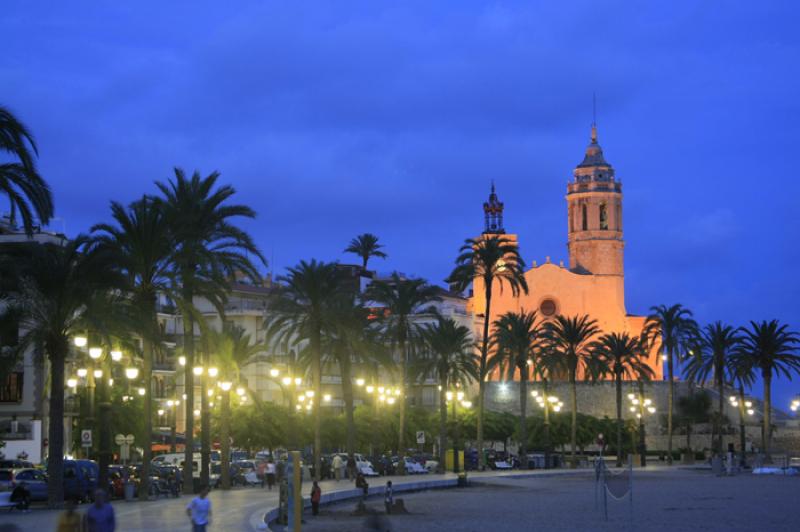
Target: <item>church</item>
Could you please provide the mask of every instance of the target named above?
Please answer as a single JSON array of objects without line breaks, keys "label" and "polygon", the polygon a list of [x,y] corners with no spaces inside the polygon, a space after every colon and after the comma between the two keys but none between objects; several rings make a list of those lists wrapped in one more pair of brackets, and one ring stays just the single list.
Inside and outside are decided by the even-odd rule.
[{"label": "church", "polygon": [[[573,171],[573,178],[568,183],[566,192],[568,265],[551,263],[549,257],[544,264],[534,263],[524,274],[530,292],[515,296],[510,290],[493,289],[491,314],[491,321],[509,311],[537,311],[539,319],[547,319],[559,314],[566,316],[588,315],[597,322],[603,333],[626,332],[632,336],[639,335],[643,330],[646,317],[628,314],[625,305],[624,254],[622,194],[622,183],[616,178],[614,169],[606,160],[598,142],[597,127],[593,124],[589,144],[582,160]],[[506,233],[503,225],[503,207],[493,186],[488,201],[484,203],[485,225],[484,235],[497,234],[517,243],[518,235]],[[479,277],[474,283],[468,306],[480,322],[485,303],[483,284]],[[654,380],[663,379],[663,366],[656,356],[651,356],[648,361],[655,374]]]}]

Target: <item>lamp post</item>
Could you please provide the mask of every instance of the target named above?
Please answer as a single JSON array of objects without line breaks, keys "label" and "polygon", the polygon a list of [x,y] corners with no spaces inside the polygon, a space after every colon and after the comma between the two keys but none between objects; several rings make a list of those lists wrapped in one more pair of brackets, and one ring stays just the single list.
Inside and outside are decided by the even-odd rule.
[{"label": "lamp post", "polygon": [[177,408],[180,404],[180,400],[169,399],[166,403],[167,409],[167,413],[166,413],[170,427],[170,452],[174,454],[176,451],[176,428]]},{"label": "lamp post", "polygon": [[564,404],[554,395],[549,395],[547,386],[545,381],[545,385],[541,394],[536,389],[531,392],[539,407],[543,409],[545,446],[545,469],[550,468],[550,411],[560,412]]},{"label": "lamp post", "polygon": [[[738,410],[739,416],[740,451],[740,467],[746,467],[746,429],[745,425],[747,417],[752,417],[755,413],[753,401],[745,395],[741,386],[737,395],[733,395],[729,397],[730,405]],[[792,408],[793,412],[797,408]],[[800,401],[797,405],[800,406]]]},{"label": "lamp post", "polygon": [[460,404],[463,408],[471,408],[471,401],[464,400],[464,393],[460,391],[453,392],[449,391],[446,394],[447,401],[451,404],[452,415],[454,422],[453,453],[454,473],[459,474],[458,441],[460,436],[460,432],[458,427],[457,412],[457,405]]},{"label": "lamp post", "polygon": [[645,415],[652,415],[656,413],[656,408],[650,398],[645,397],[644,392],[643,383],[639,380],[638,389],[638,393],[629,393],[628,398],[631,403],[629,407],[630,412],[635,414],[638,421],[638,431],[639,435],[637,451],[640,457],[640,467],[646,467],[646,454],[647,450],[646,445],[645,420]]}]

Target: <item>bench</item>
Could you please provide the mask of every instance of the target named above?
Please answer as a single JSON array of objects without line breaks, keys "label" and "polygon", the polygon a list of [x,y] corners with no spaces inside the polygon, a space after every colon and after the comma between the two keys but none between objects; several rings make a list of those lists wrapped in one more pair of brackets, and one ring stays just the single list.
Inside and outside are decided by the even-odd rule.
[{"label": "bench", "polygon": [[4,492],[0,492],[0,508],[7,508],[9,511],[15,507],[16,507],[17,503],[11,502],[10,497],[11,499],[12,491],[6,491]]}]

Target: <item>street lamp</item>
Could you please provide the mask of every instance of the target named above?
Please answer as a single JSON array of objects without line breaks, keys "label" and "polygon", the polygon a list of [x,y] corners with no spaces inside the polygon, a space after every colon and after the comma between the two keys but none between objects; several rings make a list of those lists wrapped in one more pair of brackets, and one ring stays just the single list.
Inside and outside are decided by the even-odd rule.
[{"label": "street lamp", "polygon": [[[638,452],[640,456],[640,467],[646,467],[646,443],[645,422],[644,420],[646,415],[652,415],[656,413],[656,408],[650,398],[645,397],[642,383],[640,380],[639,385],[638,393],[629,393],[628,398],[631,403],[629,410],[634,413],[639,425],[639,433]],[[619,455],[622,450],[618,450]]]},{"label": "street lamp", "polygon": [[134,367],[130,367],[125,369],[125,374],[126,376],[129,380],[133,380],[137,378],[139,374],[139,369]]},{"label": "street lamp", "polygon": [[208,376],[212,378],[216,378],[218,374],[219,371],[218,368],[214,367],[209,367],[208,370]]},{"label": "street lamp", "polygon": [[[459,435],[457,417],[457,405],[460,405],[464,408],[469,409],[472,405],[471,401],[464,400],[464,393],[460,391],[453,392],[448,390],[445,394],[447,401],[451,405],[452,411],[452,416],[455,428],[453,442],[453,455],[454,473],[459,474],[459,468],[458,443]],[[480,449],[479,452],[483,452]]]},{"label": "street lamp", "polygon": [[118,362],[122,360],[123,355],[122,351],[116,350],[111,350],[110,353],[111,359],[116,362]]},{"label": "street lamp", "polygon": [[273,368],[271,369],[270,370],[270,375],[272,378],[276,378],[278,377],[280,372],[279,371],[277,368]]},{"label": "street lamp", "polygon": [[84,347],[88,344],[88,340],[87,337],[83,336],[75,336],[73,342],[74,340],[74,345],[79,348],[83,348]]},{"label": "street lamp", "polygon": [[198,377],[202,375],[204,371],[204,368],[201,366],[195,366],[193,369],[193,374]]},{"label": "street lamp", "polygon": [[228,392],[231,390],[232,386],[232,382],[228,381],[222,381],[218,383],[218,385],[224,392]]},{"label": "street lamp", "polygon": [[356,381],[356,385],[360,387],[364,386],[365,384],[365,379],[363,378],[357,378]]},{"label": "street lamp", "polygon": [[557,396],[549,395],[546,385],[541,395],[537,390],[533,390],[531,394],[536,401],[539,407],[543,409],[544,419],[545,459],[545,468],[550,468],[550,411],[560,412],[563,405]]},{"label": "street lamp", "polygon": [[101,357],[103,352],[102,348],[98,347],[92,347],[90,348],[89,349],[89,355],[93,360],[97,360]]}]

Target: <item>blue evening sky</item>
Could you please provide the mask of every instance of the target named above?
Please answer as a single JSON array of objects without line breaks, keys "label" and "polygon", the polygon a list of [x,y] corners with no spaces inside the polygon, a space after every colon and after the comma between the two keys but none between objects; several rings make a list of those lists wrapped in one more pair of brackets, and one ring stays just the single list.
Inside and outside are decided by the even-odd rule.
[{"label": "blue evening sky", "polygon": [[[628,311],[643,314],[654,304],[680,302],[693,309],[701,322],[719,319],[736,325],[775,317],[800,329],[798,218],[797,146],[800,141],[799,3],[793,2],[423,2],[304,2],[300,1],[74,2],[7,0],[3,6],[2,102],[32,127],[40,145],[40,169],[54,189],[58,218],[51,227],[72,235],[107,217],[109,200],[129,201],[154,190],[153,181],[170,179],[173,165],[206,173],[216,170],[239,191],[238,199],[258,210],[258,221],[246,224],[277,272],[303,258],[349,261],[341,252],[351,237],[366,230],[380,235],[391,258],[375,266],[441,281],[448,274],[460,242],[482,230],[481,207],[493,178],[506,208],[506,229],[519,234],[525,260],[566,259],[565,186],[589,139],[592,93],[597,92],[600,142],[624,185]],[[784,409],[800,385],[780,381],[774,403]]]}]

